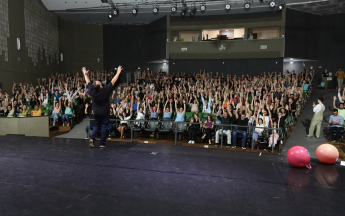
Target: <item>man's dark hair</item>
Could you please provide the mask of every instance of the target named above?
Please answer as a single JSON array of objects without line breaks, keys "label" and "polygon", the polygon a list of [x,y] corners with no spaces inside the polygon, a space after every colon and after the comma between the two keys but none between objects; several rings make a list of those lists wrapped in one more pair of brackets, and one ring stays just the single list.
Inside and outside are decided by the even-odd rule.
[{"label": "man's dark hair", "polygon": [[322,103],[324,99],[323,98],[323,97],[320,97],[318,98]]},{"label": "man's dark hair", "polygon": [[338,112],[338,110],[337,109],[333,109],[333,112]]}]

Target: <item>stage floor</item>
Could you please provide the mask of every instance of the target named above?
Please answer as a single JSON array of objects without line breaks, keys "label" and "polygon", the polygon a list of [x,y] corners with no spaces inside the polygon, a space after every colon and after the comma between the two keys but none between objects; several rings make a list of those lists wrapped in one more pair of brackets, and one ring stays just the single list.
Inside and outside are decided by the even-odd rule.
[{"label": "stage floor", "polygon": [[106,149],[95,148],[89,149],[87,140],[52,138],[42,138],[18,136],[0,136],[0,159],[1,163],[0,176],[0,214],[5,216],[10,215],[20,216],[27,215],[41,216],[62,215],[145,215],[149,216],[184,215],[190,216],[231,215],[280,215],[298,216],[303,215],[343,215],[345,208],[342,201],[345,197],[345,167],[338,165],[323,165],[312,159],[312,170],[290,167],[284,156],[235,151],[229,151],[181,146],[114,142],[109,142]]}]

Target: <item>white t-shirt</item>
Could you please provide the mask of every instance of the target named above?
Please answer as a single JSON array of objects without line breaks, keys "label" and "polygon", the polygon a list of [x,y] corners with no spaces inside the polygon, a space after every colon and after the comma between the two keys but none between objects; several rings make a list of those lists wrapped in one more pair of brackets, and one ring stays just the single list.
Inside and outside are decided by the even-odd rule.
[{"label": "white t-shirt", "polygon": [[[264,128],[255,128],[255,131],[259,131],[261,134],[264,130]],[[264,124],[256,124],[256,127],[264,127]]]}]

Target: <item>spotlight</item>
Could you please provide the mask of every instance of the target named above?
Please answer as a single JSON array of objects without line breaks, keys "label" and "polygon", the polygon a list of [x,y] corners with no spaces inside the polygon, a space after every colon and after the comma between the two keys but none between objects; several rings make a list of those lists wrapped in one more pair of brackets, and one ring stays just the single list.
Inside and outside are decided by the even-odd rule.
[{"label": "spotlight", "polygon": [[271,6],[269,7],[275,7],[276,5],[275,1],[271,1],[269,5]]},{"label": "spotlight", "polygon": [[118,15],[119,11],[116,7],[113,11],[113,15],[116,16]]},{"label": "spotlight", "polygon": [[200,8],[201,11],[205,11],[206,9],[206,5],[201,5]]},{"label": "spotlight", "polygon": [[134,15],[136,15],[138,13],[138,9],[137,8],[133,8],[132,13]]},{"label": "spotlight", "polygon": [[230,4],[226,4],[225,7],[226,10],[230,10],[231,9],[231,5]]},{"label": "spotlight", "polygon": [[196,9],[191,9],[190,12],[190,16],[194,16],[196,12]]},{"label": "spotlight", "polygon": [[186,10],[181,10],[181,16],[185,16],[186,12]]},{"label": "spotlight", "polygon": [[177,11],[177,7],[174,5],[172,5],[171,8],[171,12],[173,12],[173,13]]},{"label": "spotlight", "polygon": [[282,10],[284,8],[284,4],[280,4],[278,7],[279,10]]},{"label": "spotlight", "polygon": [[244,8],[247,9],[251,8],[250,7],[250,2],[249,4],[248,2],[244,4]]},{"label": "spotlight", "polygon": [[112,19],[112,14],[109,14],[108,17],[110,19]]},{"label": "spotlight", "polygon": [[155,6],[153,9],[153,13],[156,14],[157,14],[159,9],[157,9],[159,8]]}]

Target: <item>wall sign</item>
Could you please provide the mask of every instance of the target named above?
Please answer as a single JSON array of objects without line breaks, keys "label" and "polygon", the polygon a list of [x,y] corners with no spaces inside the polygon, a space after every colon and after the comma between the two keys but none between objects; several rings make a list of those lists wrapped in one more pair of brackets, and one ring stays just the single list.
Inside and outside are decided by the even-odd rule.
[{"label": "wall sign", "polygon": [[262,45],[261,44],[260,49],[267,49],[267,45]]}]

